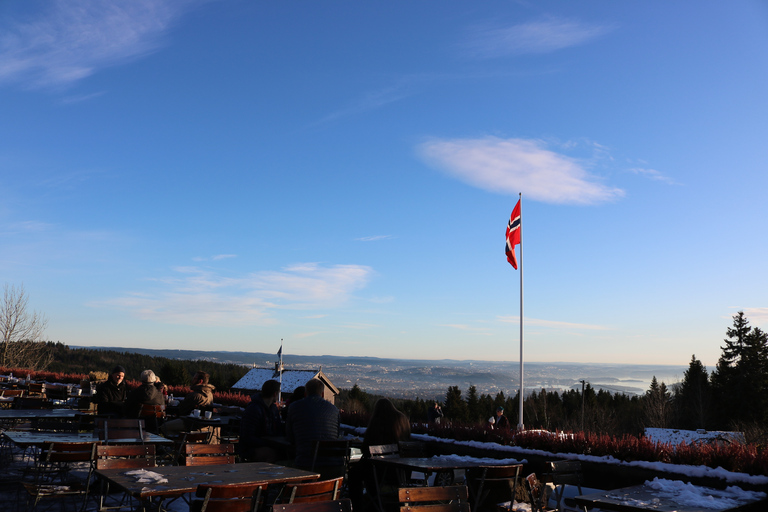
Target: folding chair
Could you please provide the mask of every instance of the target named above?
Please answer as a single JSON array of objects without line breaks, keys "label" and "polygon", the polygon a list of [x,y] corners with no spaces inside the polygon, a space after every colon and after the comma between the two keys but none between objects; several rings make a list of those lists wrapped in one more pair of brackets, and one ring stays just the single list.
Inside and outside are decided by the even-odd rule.
[{"label": "folding chair", "polygon": [[[134,444],[132,445],[100,445],[96,447],[96,469],[131,469],[152,468],[157,466],[155,445],[147,444]],[[99,505],[98,512],[126,508],[133,509],[132,497],[125,492],[115,506],[105,506],[105,502],[109,495],[109,481],[102,481],[99,496]]]},{"label": "folding chair", "polygon": [[563,508],[565,487],[568,485],[577,487],[579,495],[583,494],[582,487],[582,481],[583,481],[580,461],[570,460],[562,460],[549,462],[550,472],[546,476],[550,478],[554,486],[554,496],[557,502],[557,510],[562,512]]},{"label": "folding chair", "polygon": [[108,444],[124,442],[126,440],[137,440],[143,443],[145,428],[145,422],[141,419],[127,419],[97,418],[95,427],[99,440],[103,441]]},{"label": "folding chair", "polygon": [[267,490],[267,484],[249,484],[236,484],[218,485],[202,484],[198,485],[195,495],[190,504],[190,512],[254,512],[260,508],[262,501],[262,494]]},{"label": "folding chair", "polygon": [[[50,443],[43,448],[34,468],[34,480],[30,482],[22,482],[20,488],[26,492],[27,498],[27,510],[35,510],[42,499],[54,499],[61,500],[82,498],[81,511],[85,508],[86,502],[90,489],[90,483],[94,468],[94,462],[96,450],[96,443]],[[72,474],[73,466],[87,466],[87,478],[78,478]]]},{"label": "folding chair", "polygon": [[159,433],[159,428],[165,419],[166,417],[166,405],[156,405],[142,404],[139,413],[139,418],[144,420],[147,430],[155,434]]},{"label": "folding chair", "polygon": [[352,512],[352,507],[350,499],[341,499],[342,500],[312,502],[283,504],[275,504],[272,508],[272,512]]},{"label": "folding chair", "polygon": [[412,487],[402,488],[398,490],[398,499],[400,503],[400,512],[470,512],[470,506],[468,500],[468,490],[466,486],[460,485],[455,486],[437,487]]},{"label": "folding chair", "polygon": [[482,504],[487,509],[495,510],[498,503],[515,502],[515,494],[519,476],[522,470],[522,463],[512,465],[496,466],[481,468],[469,469],[466,473],[466,480],[473,498],[473,503],[472,507],[475,512],[479,512]]},{"label": "folding chair", "polygon": [[183,465],[188,466],[226,464],[235,464],[234,445],[230,444],[215,444],[217,445],[188,443],[183,446],[182,453],[182,457]]},{"label": "folding chair", "polygon": [[301,483],[290,483],[285,485],[280,495],[285,497],[280,500],[285,503],[301,503],[321,501],[331,501],[338,500],[343,482],[343,476],[329,480]]},{"label": "folding chair", "polygon": [[321,478],[347,477],[347,471],[349,460],[349,441],[343,440],[323,440],[321,441],[316,441],[310,471],[316,472],[321,474]]},{"label": "folding chair", "polygon": [[549,510],[546,505],[547,501],[547,496],[546,487],[537,477],[535,473],[531,473],[525,478],[529,494],[531,507],[531,512],[545,512]]}]

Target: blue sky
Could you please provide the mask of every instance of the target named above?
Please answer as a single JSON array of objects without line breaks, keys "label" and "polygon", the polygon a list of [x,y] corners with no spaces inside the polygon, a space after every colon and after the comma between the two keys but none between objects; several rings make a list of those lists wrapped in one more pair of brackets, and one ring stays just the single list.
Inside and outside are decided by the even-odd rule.
[{"label": "blue sky", "polygon": [[32,308],[48,316],[48,338],[72,345],[275,351],[283,338],[286,353],[496,360],[518,360],[519,273],[506,262],[502,246],[508,216],[522,192],[526,360],[687,365],[693,353],[712,369],[733,314],[744,309],[752,325],[768,329],[767,274],[765,270],[768,173],[768,8],[764,2],[535,2],[127,1],[30,0],[0,3],[0,282],[26,288]]}]

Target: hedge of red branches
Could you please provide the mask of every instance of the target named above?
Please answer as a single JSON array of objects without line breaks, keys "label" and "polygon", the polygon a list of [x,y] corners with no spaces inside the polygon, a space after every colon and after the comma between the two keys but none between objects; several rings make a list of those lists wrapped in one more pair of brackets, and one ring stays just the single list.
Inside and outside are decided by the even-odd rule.
[{"label": "hedge of red branches", "polygon": [[[610,456],[623,461],[638,461],[661,462],[684,465],[701,465],[713,468],[721,467],[729,471],[740,472],[756,475],[768,475],[768,450],[752,445],[745,445],[737,443],[725,444],[682,444],[675,446],[664,443],[657,443],[647,438],[628,435],[617,437],[601,434],[579,432],[571,433],[552,433],[532,431],[519,433],[512,431],[491,430],[483,426],[465,426],[431,425],[421,423],[412,425],[412,432],[431,435],[436,437],[464,441],[492,442],[498,444],[545,451],[553,453],[571,453],[598,456]],[[367,415],[342,413],[342,421],[353,426],[365,426],[368,419]]]}]

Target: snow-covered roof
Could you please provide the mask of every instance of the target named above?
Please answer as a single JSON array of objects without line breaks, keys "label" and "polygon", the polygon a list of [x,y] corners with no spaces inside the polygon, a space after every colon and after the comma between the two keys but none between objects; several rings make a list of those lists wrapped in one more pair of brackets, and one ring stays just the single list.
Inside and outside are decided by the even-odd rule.
[{"label": "snow-covered roof", "polygon": [[740,432],[718,431],[694,430],[688,430],[657,428],[645,428],[645,436],[651,440],[658,443],[667,443],[676,446],[684,442],[689,445],[696,443],[702,443],[706,444],[717,443],[745,443],[744,434]]},{"label": "snow-covered roof", "polygon": [[[268,380],[272,379],[280,381],[281,380],[275,369],[267,368],[253,368],[236,383],[231,387],[235,389],[251,390],[256,391],[261,389],[263,384]],[[284,370],[282,375],[281,390],[284,393],[292,393],[297,387],[304,386],[309,380],[318,376],[319,371],[294,370]]]}]

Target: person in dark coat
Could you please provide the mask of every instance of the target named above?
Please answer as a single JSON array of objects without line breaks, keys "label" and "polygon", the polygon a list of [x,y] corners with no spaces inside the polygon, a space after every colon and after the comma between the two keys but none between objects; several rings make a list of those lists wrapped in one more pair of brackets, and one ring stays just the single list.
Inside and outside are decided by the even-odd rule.
[{"label": "person in dark coat", "polygon": [[494,419],[493,428],[499,430],[510,430],[510,424],[508,418],[504,414],[504,408],[500,406],[496,408],[496,414]]},{"label": "person in dark coat", "polygon": [[429,423],[439,424],[444,415],[438,402],[434,402],[433,407],[429,409],[428,414],[428,419]]},{"label": "person in dark coat", "polygon": [[157,380],[156,376],[152,370],[144,370],[140,377],[142,384],[130,392],[127,397],[125,404],[125,415],[129,418],[138,418],[141,411],[142,405],[165,405],[164,394],[154,385]]},{"label": "person in dark coat", "polygon": [[261,392],[256,393],[252,396],[250,404],[244,410],[240,425],[240,436],[238,446],[241,458],[245,461],[252,462],[274,462],[279,457],[276,449],[263,438],[270,436],[276,436],[282,434],[282,423],[276,402],[280,391],[280,383],[275,380],[268,380],[262,386]]},{"label": "person in dark coat", "polygon": [[[319,440],[333,440],[339,438],[340,424],[340,412],[333,404],[323,398],[325,384],[318,379],[314,378],[306,383],[305,388],[307,396],[291,405],[289,409],[286,425],[286,434],[289,441],[295,446],[296,454],[295,465],[300,468],[310,468],[314,454],[315,442]],[[327,461],[330,465],[334,465],[334,461]],[[319,461],[323,466],[323,461]]]},{"label": "person in dark coat", "polygon": [[97,404],[97,410],[99,415],[105,415],[122,416],[125,402],[127,395],[127,389],[124,381],[125,375],[125,369],[121,366],[116,366],[110,374],[107,380],[96,387],[93,402]]}]

